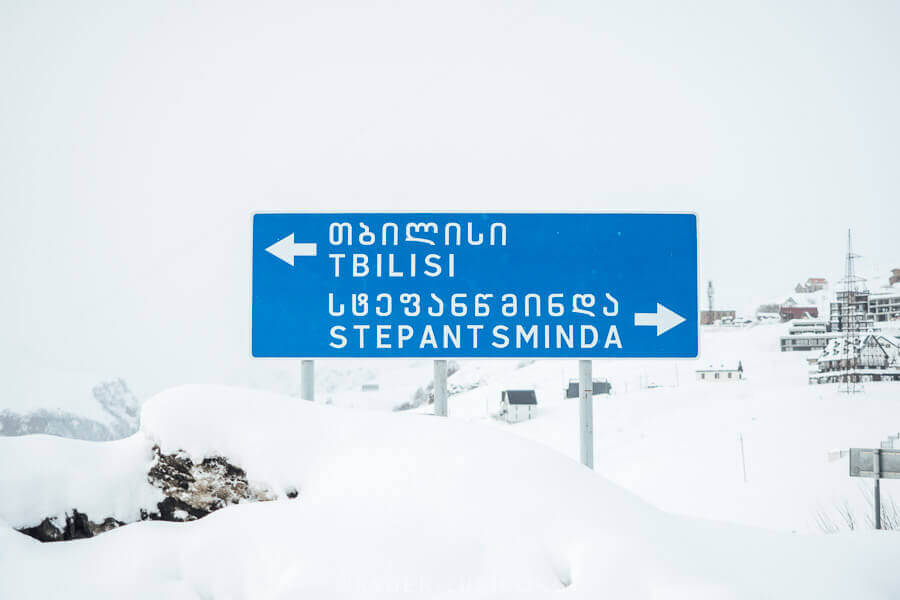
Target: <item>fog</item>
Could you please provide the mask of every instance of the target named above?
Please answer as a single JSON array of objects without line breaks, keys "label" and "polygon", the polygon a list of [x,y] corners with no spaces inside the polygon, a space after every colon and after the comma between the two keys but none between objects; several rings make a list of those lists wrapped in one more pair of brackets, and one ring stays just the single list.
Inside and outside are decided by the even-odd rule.
[{"label": "fog", "polygon": [[249,383],[276,363],[249,359],[250,214],[257,210],[692,211],[700,218],[701,281],[714,280],[718,306],[745,309],[783,295],[808,276],[840,277],[847,229],[851,227],[867,273],[900,267],[897,238],[900,119],[900,6],[891,2],[841,3],[777,2],[727,7],[717,2],[683,4],[562,2],[450,3],[441,8],[420,3],[199,3],[45,2],[5,0],[0,6],[0,282],[0,354],[6,378],[26,377],[30,368],[89,371],[138,380],[141,393],[188,381]]}]

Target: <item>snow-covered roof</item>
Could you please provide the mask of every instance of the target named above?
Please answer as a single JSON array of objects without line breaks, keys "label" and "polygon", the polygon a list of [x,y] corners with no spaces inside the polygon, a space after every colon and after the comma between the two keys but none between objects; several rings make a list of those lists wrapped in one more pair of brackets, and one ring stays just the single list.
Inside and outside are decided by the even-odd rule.
[{"label": "snow-covered roof", "polygon": [[840,338],[831,340],[822,351],[818,361],[844,360],[858,357],[862,349],[868,344],[877,344],[887,353],[892,361],[896,363],[900,360],[900,343],[897,339],[882,335],[869,334],[856,338]]},{"label": "snow-covered roof", "polygon": [[803,319],[805,320],[792,320],[789,333],[793,334],[813,332],[814,331],[819,330],[823,331],[827,329],[827,323],[824,322],[814,321]]},{"label": "snow-covered roof", "polygon": [[869,300],[878,299],[885,299],[900,298],[900,289],[896,289],[890,288],[889,291],[881,291],[871,292],[869,296]]},{"label": "snow-covered roof", "polygon": [[721,363],[717,366],[710,364],[703,368],[697,369],[697,372],[734,372],[738,371],[740,366],[740,362],[728,362],[726,363]]}]

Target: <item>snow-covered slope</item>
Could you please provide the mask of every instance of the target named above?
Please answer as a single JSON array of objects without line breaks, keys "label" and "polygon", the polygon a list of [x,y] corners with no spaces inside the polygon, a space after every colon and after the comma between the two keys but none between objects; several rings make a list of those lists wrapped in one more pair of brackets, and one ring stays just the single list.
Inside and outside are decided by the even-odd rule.
[{"label": "snow-covered slope", "polygon": [[[163,393],[146,404],[141,433],[116,443],[90,443],[46,437],[0,439],[0,521],[16,527],[52,508],[38,500],[56,495],[60,507],[93,502],[93,511],[115,510],[141,501],[140,482],[128,478],[143,469],[152,443],[167,451],[181,449],[196,459],[212,453],[226,455],[273,489],[295,486],[301,491],[298,500],[260,503],[224,509],[196,522],[180,524],[147,522],[130,525],[89,540],[42,545],[0,524],[0,579],[4,595],[14,598],[377,598],[544,598],[558,591],[575,598],[887,598],[900,594],[900,582],[892,571],[900,556],[894,535],[868,533],[810,536],[774,533],[666,515],[560,453],[515,435],[467,423],[418,415],[345,410],[263,393],[216,387],[185,387]],[[40,468],[54,461],[62,465],[52,473]],[[115,456],[108,473],[101,470]]]},{"label": "snow-covered slope", "polygon": [[[848,505],[861,527],[871,527],[871,482],[849,478],[846,458],[829,463],[828,452],[838,448],[878,446],[881,439],[900,430],[900,385],[889,383],[865,385],[865,393],[849,396],[839,394],[833,385],[808,386],[808,352],[779,352],[779,336],[787,334],[788,325],[768,324],[745,328],[702,327],[700,360],[668,361],[650,360],[594,361],[594,376],[611,380],[614,395],[594,398],[595,470],[665,510],[692,516],[717,519],[783,531],[820,532],[823,520],[841,528],[847,527],[841,514]],[[578,459],[578,401],[563,398],[568,379],[577,377],[577,361],[532,361],[459,361],[459,370],[449,378],[449,418],[500,429],[537,441]],[[490,417],[498,411],[501,389],[534,388],[538,396],[537,419],[511,426]],[[742,362],[746,380],[735,384],[696,381],[695,370],[704,365]],[[887,508],[900,493],[889,481],[881,487]],[[340,392],[332,392],[335,404],[345,403]],[[392,387],[386,383],[379,393],[389,397]],[[430,413],[430,405],[416,410]]]},{"label": "snow-covered slope", "polygon": [[140,403],[123,379],[105,379],[93,373],[13,365],[16,373],[0,393],[0,436],[13,436],[39,433],[77,439],[106,440],[123,438],[138,430]]}]

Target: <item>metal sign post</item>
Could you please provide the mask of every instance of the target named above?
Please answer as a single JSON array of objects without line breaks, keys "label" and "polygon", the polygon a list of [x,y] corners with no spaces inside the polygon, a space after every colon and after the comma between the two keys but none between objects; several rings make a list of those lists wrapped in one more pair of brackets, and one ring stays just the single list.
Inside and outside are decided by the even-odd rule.
[{"label": "metal sign post", "polygon": [[881,529],[882,522],[880,488],[880,479],[900,479],[900,449],[879,449],[849,448],[849,473],[851,477],[874,478],[874,495],[875,523],[876,529]]},{"label": "metal sign post", "polygon": [[874,491],[874,505],[875,529],[881,530],[880,475],[880,462],[881,449],[874,449],[872,453],[873,457]]},{"label": "metal sign post", "polygon": [[591,360],[579,360],[579,420],[580,442],[580,459],[582,464],[593,469],[593,414],[592,399],[593,395],[592,364]]},{"label": "metal sign post", "polygon": [[307,360],[301,360],[301,399],[311,402],[314,401],[314,360]]},{"label": "metal sign post", "polygon": [[447,416],[447,399],[448,395],[447,388],[447,360],[434,360],[434,367],[433,388],[434,392],[434,415],[439,416]]}]

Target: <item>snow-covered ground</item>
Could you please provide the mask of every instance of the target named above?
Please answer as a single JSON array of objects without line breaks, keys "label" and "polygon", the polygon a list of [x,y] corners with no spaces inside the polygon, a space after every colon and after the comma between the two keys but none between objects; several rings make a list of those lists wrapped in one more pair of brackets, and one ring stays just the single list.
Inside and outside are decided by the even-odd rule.
[{"label": "snow-covered ground", "polygon": [[559,593],[578,598],[888,598],[900,595],[900,581],[894,571],[900,552],[894,533],[858,532],[824,536],[773,532],[668,515],[560,453],[512,433],[459,420],[323,406],[271,394],[222,387],[190,386],[160,394],[145,405],[141,432],[120,442],[94,443],[43,436],[0,439],[0,522],[18,528],[54,511],[77,507],[124,517],[140,503],[154,500],[141,477],[155,443],[165,452],[181,449],[195,459],[214,454],[228,455],[253,478],[277,491],[296,486],[300,498],[230,507],[191,523],[141,522],[82,541],[42,544],[0,525],[0,591],[9,598],[397,598],[543,598]]},{"label": "snow-covered ground", "polygon": [[[839,394],[834,385],[810,386],[807,382],[807,353],[779,351],[779,337],[787,333],[788,325],[768,324],[744,328],[704,327],[701,333],[701,358],[695,361],[594,361],[594,376],[611,380],[614,394],[594,399],[595,467],[599,473],[666,511],[786,531],[820,531],[819,517],[843,526],[838,510],[848,503],[862,524],[872,517],[867,497],[872,482],[849,478],[846,458],[829,463],[827,453],[833,449],[877,446],[887,435],[900,431],[900,385],[888,383],[866,384],[864,393],[851,396]],[[547,445],[578,460],[578,400],[564,398],[564,386],[577,375],[577,361],[459,361],[459,371],[449,378],[450,391],[478,386],[449,398],[449,417],[508,431]],[[491,417],[498,411],[501,389],[535,388],[538,396],[538,415],[534,420],[511,425]],[[746,381],[717,383],[696,381],[696,368],[740,361],[743,365]],[[330,401],[339,405],[358,405],[364,393],[331,391]],[[881,486],[886,504],[896,490],[890,480]],[[391,394],[390,382],[380,382],[379,399]],[[743,442],[746,482],[740,453]],[[430,412],[431,406],[422,406],[418,412]]]}]

